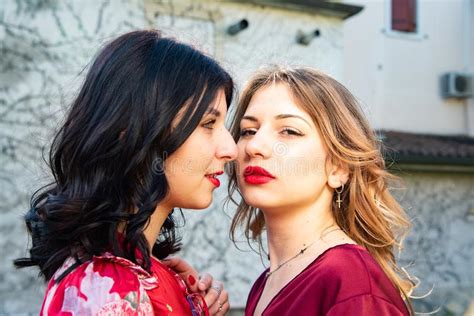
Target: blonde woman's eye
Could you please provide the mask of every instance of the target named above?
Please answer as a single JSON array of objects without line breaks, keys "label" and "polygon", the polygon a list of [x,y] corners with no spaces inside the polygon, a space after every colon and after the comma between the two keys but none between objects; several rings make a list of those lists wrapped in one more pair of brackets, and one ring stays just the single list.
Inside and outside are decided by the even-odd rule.
[{"label": "blonde woman's eye", "polygon": [[253,135],[256,133],[255,130],[251,129],[242,129],[240,132],[240,137],[243,137]]},{"label": "blonde woman's eye", "polygon": [[217,120],[213,119],[211,120],[210,120],[202,124],[203,127],[209,129],[213,129],[214,125],[216,121]]},{"label": "blonde woman's eye", "polygon": [[286,129],[283,129],[282,133],[286,135],[297,136],[302,136],[304,135],[300,132],[294,129],[288,128],[284,128]]}]

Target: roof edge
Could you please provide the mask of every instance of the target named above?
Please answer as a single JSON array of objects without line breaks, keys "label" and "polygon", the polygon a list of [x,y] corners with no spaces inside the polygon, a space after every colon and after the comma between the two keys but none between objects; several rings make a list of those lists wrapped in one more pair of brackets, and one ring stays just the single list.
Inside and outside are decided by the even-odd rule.
[{"label": "roof edge", "polygon": [[474,166],[460,165],[450,165],[428,164],[404,163],[395,163],[391,165],[388,165],[388,169],[392,172],[396,173],[409,171],[412,172],[428,172],[439,173],[460,174],[465,175],[470,174],[474,174]]},{"label": "roof edge", "polygon": [[268,6],[297,11],[317,13],[329,16],[341,17],[343,20],[357,14],[363,10],[364,6],[342,3],[329,1],[313,0],[228,0],[224,2],[248,3],[251,4]]},{"label": "roof edge", "polygon": [[397,153],[392,154],[394,155],[391,157],[384,157],[387,162],[393,161],[397,164],[419,164],[436,165],[440,166],[441,165],[463,166],[470,167],[468,166],[474,167],[474,158],[468,157],[435,157],[429,156],[407,155],[408,154],[401,155]]},{"label": "roof edge", "polygon": [[404,168],[411,165],[420,170],[438,170],[445,169],[450,171],[463,170],[470,173],[474,166],[474,138],[464,135],[429,134],[386,130],[376,130],[376,135],[382,145],[381,149],[387,165],[392,165],[396,169],[397,166],[404,166]]}]

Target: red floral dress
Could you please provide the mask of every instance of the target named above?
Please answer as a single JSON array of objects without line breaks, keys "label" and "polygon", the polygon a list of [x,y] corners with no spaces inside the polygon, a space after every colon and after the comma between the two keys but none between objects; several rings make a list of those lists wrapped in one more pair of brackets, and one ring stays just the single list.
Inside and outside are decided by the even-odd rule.
[{"label": "red floral dress", "polygon": [[[49,282],[40,315],[194,315],[208,315],[207,307],[202,296],[196,293],[189,293],[183,280],[173,271],[154,258],[151,258],[151,273],[147,272],[140,266],[126,259],[107,253],[101,256],[96,256],[91,260],[81,264],[74,268],[75,260],[71,258],[67,259]],[[66,270],[73,268],[64,278],[58,281]]]}]

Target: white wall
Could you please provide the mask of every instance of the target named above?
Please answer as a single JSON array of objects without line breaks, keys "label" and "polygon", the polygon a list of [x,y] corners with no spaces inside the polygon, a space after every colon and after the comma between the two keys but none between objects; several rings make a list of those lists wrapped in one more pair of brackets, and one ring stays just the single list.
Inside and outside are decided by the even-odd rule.
[{"label": "white wall", "polygon": [[[41,147],[48,144],[54,128],[59,125],[69,100],[68,95],[73,96],[84,74],[77,76],[87,64],[103,42],[129,30],[147,27],[155,27],[204,49],[217,58],[229,69],[239,84],[262,64],[272,62],[309,65],[321,69],[339,79],[342,77],[342,19],[247,4],[225,3],[208,0],[194,1],[187,0],[177,1],[127,0],[99,1],[95,0],[31,1],[0,0],[0,50],[3,49],[0,63],[0,106],[0,213],[2,220],[0,224],[0,249],[4,255],[0,263],[0,315],[38,314],[44,290],[33,269],[18,272],[13,269],[12,260],[26,254],[27,236],[21,218],[28,208],[30,194],[46,182],[45,167],[41,158]],[[229,240],[228,232],[234,208],[230,207],[224,212],[222,200],[227,196],[224,182],[210,209],[198,212],[184,211],[187,220],[185,228],[180,230],[184,245],[182,254],[200,271],[208,271],[225,282],[233,307],[244,306],[251,284],[265,268],[257,253],[250,252],[244,241],[240,246],[248,252],[238,251]],[[297,45],[295,38],[298,30],[307,32],[318,27],[322,34],[308,46]],[[243,18],[249,19],[249,28],[233,37],[226,34],[225,28]]]},{"label": "white wall", "polygon": [[398,130],[421,133],[446,134],[468,134],[473,132],[474,117],[467,101],[446,101],[441,98],[439,87],[439,77],[443,72],[472,70],[471,45],[468,39],[473,36],[467,23],[473,19],[472,8],[473,0],[418,0],[420,33],[416,37],[389,34],[386,30],[389,26],[387,20],[389,0],[352,0],[346,2],[365,6],[364,10],[344,23],[344,81],[347,86],[363,103],[367,112],[369,119],[375,128]]}]

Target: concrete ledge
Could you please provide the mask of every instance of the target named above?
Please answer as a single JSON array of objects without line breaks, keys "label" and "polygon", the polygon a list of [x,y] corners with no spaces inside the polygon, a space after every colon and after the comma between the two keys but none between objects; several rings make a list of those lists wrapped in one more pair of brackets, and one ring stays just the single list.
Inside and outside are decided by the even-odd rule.
[{"label": "concrete ledge", "polygon": [[233,0],[223,1],[226,2],[251,3],[253,4],[267,6],[277,7],[285,9],[307,12],[318,13],[323,15],[339,17],[343,19],[346,19],[362,11],[363,6],[353,5],[344,3],[316,0],[238,0],[240,1]]}]

